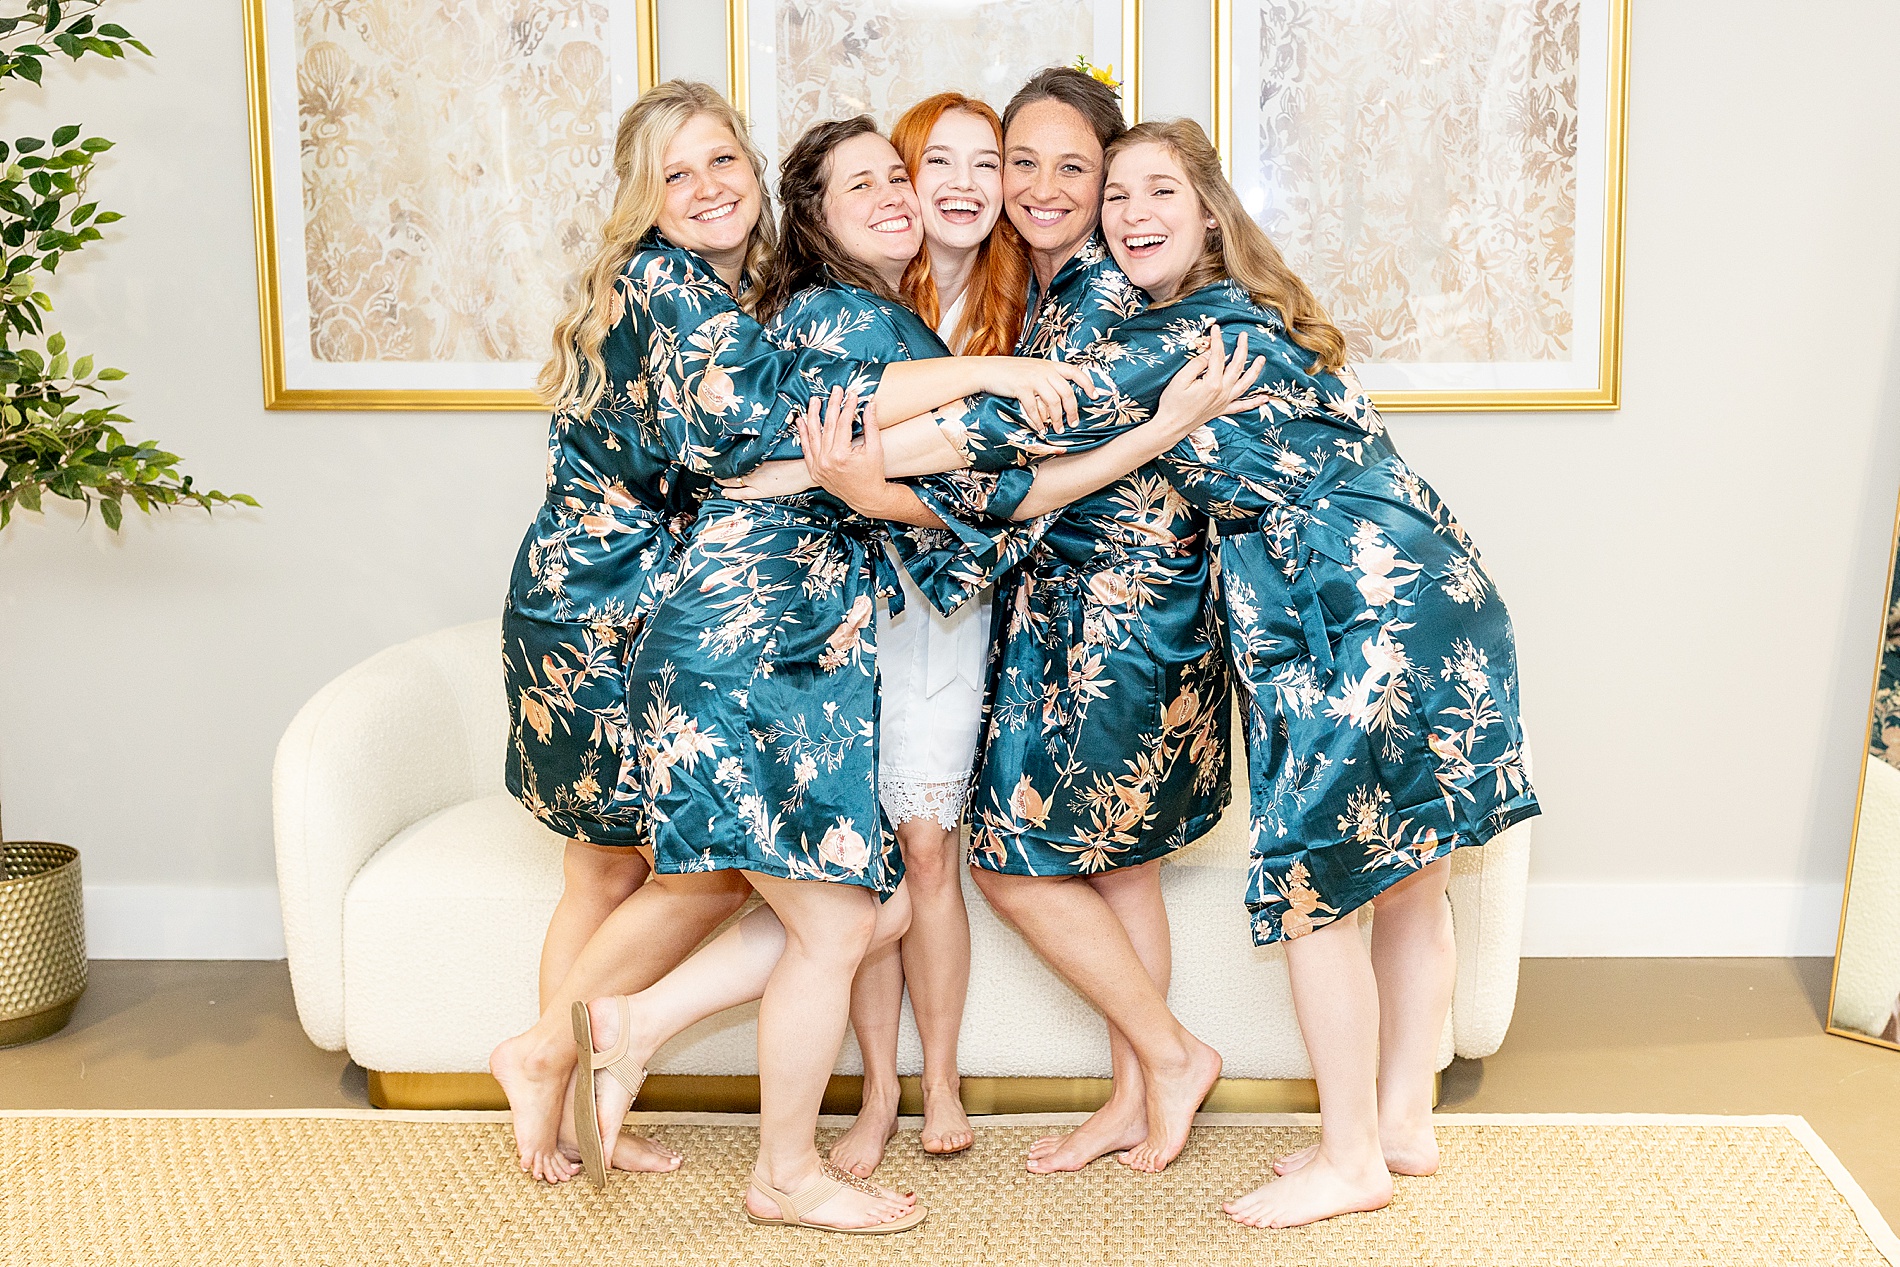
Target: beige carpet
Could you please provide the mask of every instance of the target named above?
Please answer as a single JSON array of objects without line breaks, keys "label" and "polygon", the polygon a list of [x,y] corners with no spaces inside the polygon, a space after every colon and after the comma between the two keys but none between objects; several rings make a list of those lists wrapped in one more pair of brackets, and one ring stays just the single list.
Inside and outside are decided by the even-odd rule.
[{"label": "beige carpet", "polygon": [[911,1235],[860,1239],[748,1225],[737,1210],[756,1137],[747,1118],[652,1114],[641,1127],[689,1157],[675,1176],[616,1176],[604,1194],[581,1183],[538,1187],[515,1169],[504,1115],[335,1111],[276,1114],[0,1112],[0,1257],[10,1267],[45,1264],[459,1265],[464,1264],[989,1264],[1815,1264],[1900,1267],[1900,1245],[1845,1171],[1800,1118],[1561,1115],[1442,1115],[1443,1171],[1432,1179],[1402,1179],[1390,1208],[1293,1231],[1261,1232],[1231,1224],[1217,1205],[1262,1180],[1268,1159],[1316,1138],[1314,1118],[1211,1115],[1164,1177],[1137,1176],[1109,1160],[1074,1175],[1034,1177],[1020,1166],[1027,1142],[1068,1117],[981,1119],[976,1148],[958,1158],[931,1159],[917,1151],[916,1123],[908,1119],[879,1178],[913,1185],[934,1214]]}]

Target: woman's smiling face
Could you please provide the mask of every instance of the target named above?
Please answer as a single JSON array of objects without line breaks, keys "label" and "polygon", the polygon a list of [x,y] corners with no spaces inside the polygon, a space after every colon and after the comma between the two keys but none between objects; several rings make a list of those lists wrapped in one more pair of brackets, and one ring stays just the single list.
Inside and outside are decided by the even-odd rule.
[{"label": "woman's smiling face", "polygon": [[823,208],[827,227],[840,248],[853,259],[872,268],[895,288],[907,264],[919,253],[923,238],[922,218],[909,174],[895,148],[883,136],[866,132],[839,143],[829,155]]},{"label": "woman's smiling face", "polygon": [[1208,216],[1177,159],[1166,145],[1145,141],[1117,152],[1109,168],[1103,198],[1102,225],[1112,255],[1123,272],[1157,302],[1172,300],[1190,269],[1200,259],[1206,244]]},{"label": "woman's smiling face", "polygon": [[710,115],[696,115],[683,125],[667,147],[663,158],[664,200],[656,225],[669,241],[716,263],[742,259],[762,208],[762,195],[755,173],[736,137],[722,121]]},{"label": "woman's smiling face", "polygon": [[925,237],[931,244],[958,250],[971,250],[986,241],[1002,211],[1001,157],[994,131],[984,118],[961,110],[946,110],[931,128],[915,177],[915,190],[921,205]]},{"label": "woman's smiling face", "polygon": [[1103,158],[1102,147],[1081,112],[1057,100],[1041,99],[1024,106],[1013,119],[1006,136],[1002,187],[1005,211],[1032,251],[1056,263],[1073,253],[1095,228],[1099,220]]}]

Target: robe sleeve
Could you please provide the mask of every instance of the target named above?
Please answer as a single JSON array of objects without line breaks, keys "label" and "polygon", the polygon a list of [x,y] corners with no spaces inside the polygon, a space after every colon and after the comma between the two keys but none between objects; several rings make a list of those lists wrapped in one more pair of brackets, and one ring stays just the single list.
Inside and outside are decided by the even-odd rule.
[{"label": "robe sleeve", "polygon": [[862,396],[873,394],[881,380],[883,365],[846,359],[818,349],[782,347],[720,287],[690,275],[683,265],[661,252],[640,254],[618,281],[637,349],[641,352],[648,415],[660,431],[674,460],[685,468],[720,480],[744,475],[767,458],[788,428],[792,409],[835,386],[855,387]]}]

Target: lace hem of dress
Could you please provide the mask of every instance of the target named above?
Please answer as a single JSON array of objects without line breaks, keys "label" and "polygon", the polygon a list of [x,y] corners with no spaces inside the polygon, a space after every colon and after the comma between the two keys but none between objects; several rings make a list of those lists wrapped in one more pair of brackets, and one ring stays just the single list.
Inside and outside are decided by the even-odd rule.
[{"label": "lace hem of dress", "polygon": [[927,782],[883,777],[879,783],[880,800],[893,826],[912,820],[934,820],[945,829],[953,831],[959,827],[972,787],[968,779],[949,782]]}]

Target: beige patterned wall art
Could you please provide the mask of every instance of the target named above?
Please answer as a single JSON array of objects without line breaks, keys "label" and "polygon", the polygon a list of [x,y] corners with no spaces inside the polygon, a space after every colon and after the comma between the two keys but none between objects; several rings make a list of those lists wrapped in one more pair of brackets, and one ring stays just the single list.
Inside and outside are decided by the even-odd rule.
[{"label": "beige patterned wall art", "polygon": [[[254,59],[270,130],[270,188],[278,301],[276,314],[284,391],[399,393],[391,405],[476,404],[466,393],[519,394],[530,385],[570,281],[594,243],[613,194],[611,152],[616,106],[631,100],[636,50],[628,46],[630,0],[257,0],[268,56]],[[455,399],[421,400],[415,395],[447,392]]]},{"label": "beige patterned wall art", "polygon": [[[988,101],[999,110],[1031,72],[1052,64],[1068,64],[1081,54],[1097,65],[1114,65],[1127,101],[1132,91],[1131,68],[1122,65],[1124,0],[744,0],[736,5],[745,64],[746,102],[757,136],[782,154],[812,122],[869,112],[886,131],[910,104],[939,91],[956,90]],[[1126,0],[1131,17],[1135,0]]]},{"label": "beige patterned wall art", "polygon": [[1346,330],[1367,383],[1377,388],[1457,394],[1464,405],[1562,407],[1552,392],[1601,395],[1614,353],[1614,329],[1606,330],[1606,289],[1613,285],[1606,192],[1621,138],[1610,136],[1615,15],[1609,0],[1236,0],[1219,5],[1232,53],[1225,149],[1248,207]]}]

